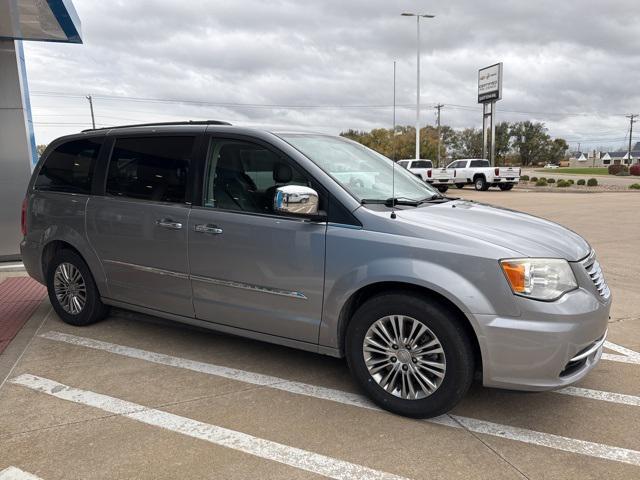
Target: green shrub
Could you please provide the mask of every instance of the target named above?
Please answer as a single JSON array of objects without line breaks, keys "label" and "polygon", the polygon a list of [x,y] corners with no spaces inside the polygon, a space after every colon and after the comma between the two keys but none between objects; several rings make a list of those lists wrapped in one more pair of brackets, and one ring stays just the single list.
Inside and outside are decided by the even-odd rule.
[{"label": "green shrub", "polygon": [[587,182],[587,186],[597,186],[598,184],[598,182],[596,178],[590,178]]},{"label": "green shrub", "polygon": [[535,185],[538,186],[547,186],[547,182],[546,179],[540,178],[542,179],[537,180]]},{"label": "green shrub", "polygon": [[527,175],[522,175],[520,178],[521,181],[529,181],[529,176]]},{"label": "green shrub", "polygon": [[556,182],[555,178],[549,178],[548,180],[547,178],[547,183],[551,184],[556,183]]},{"label": "green shrub", "polygon": [[540,180],[546,181],[548,180],[544,177],[540,177]]},{"label": "green shrub", "polygon": [[569,179],[567,180],[570,185],[576,184],[575,183],[575,181],[573,179]]},{"label": "green shrub", "polygon": [[571,185],[568,180],[567,180],[562,179],[557,182],[557,187],[564,188],[564,187],[568,187]]},{"label": "green shrub", "polygon": [[538,177],[533,176],[533,177],[530,178],[531,183],[532,182],[536,182],[538,181]]},{"label": "green shrub", "polygon": [[626,165],[622,164],[613,164],[615,165],[610,165],[608,168],[608,173],[611,175],[616,175],[621,171],[628,171],[628,167]]},{"label": "green shrub", "polygon": [[577,182],[577,185],[585,185],[586,183],[587,182],[583,179],[579,179]]},{"label": "green shrub", "polygon": [[629,189],[633,189],[640,190],[640,183],[634,183],[629,186]]}]

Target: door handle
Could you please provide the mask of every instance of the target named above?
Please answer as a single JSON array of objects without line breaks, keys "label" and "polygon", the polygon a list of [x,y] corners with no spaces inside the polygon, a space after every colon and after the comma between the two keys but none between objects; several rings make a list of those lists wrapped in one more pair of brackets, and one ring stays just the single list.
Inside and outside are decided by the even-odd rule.
[{"label": "door handle", "polygon": [[217,226],[212,224],[196,224],[193,230],[199,233],[216,234],[222,234],[223,230]]},{"label": "door handle", "polygon": [[155,222],[157,226],[158,226],[169,229],[178,230],[182,229],[182,223],[176,222],[169,219],[159,219]]}]

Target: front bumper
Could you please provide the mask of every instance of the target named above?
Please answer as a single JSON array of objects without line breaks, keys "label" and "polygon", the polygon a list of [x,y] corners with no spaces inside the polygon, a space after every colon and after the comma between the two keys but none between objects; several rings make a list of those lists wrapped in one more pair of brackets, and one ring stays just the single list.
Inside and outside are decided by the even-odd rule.
[{"label": "front bumper", "polygon": [[601,356],[606,334],[611,304],[611,297],[604,301],[591,291],[581,288],[566,294],[556,302],[538,302],[518,297],[522,313],[522,317],[508,318],[491,315],[474,315],[480,330],[479,340],[483,365],[483,385],[490,387],[535,391],[556,389],[579,381],[596,365]]}]

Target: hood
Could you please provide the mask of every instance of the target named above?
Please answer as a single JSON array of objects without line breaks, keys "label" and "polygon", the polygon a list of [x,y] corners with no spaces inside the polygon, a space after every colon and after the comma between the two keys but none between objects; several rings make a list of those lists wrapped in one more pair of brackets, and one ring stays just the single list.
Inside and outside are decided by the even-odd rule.
[{"label": "hood", "polygon": [[577,261],[587,256],[591,250],[589,244],[578,234],[556,223],[523,213],[479,203],[455,200],[446,203],[429,205],[417,208],[396,211],[397,218],[410,223],[457,233],[476,238],[514,251],[526,257],[542,257],[563,258],[569,261]]}]

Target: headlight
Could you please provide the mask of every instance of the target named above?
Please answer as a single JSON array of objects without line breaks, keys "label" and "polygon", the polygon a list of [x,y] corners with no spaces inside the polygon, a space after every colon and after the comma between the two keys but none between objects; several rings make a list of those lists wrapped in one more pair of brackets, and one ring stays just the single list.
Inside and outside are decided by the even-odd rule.
[{"label": "headlight", "polygon": [[503,271],[514,294],[538,300],[555,300],[567,292],[577,288],[577,283],[571,267],[566,260],[558,259],[535,259],[507,259],[500,262]]}]

